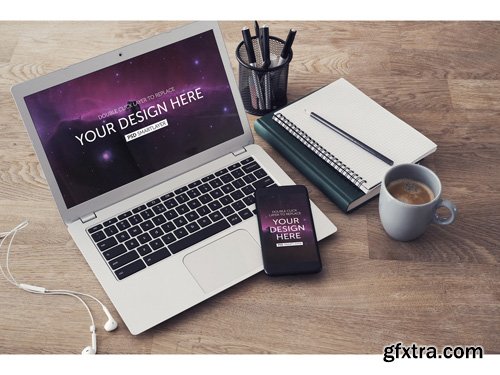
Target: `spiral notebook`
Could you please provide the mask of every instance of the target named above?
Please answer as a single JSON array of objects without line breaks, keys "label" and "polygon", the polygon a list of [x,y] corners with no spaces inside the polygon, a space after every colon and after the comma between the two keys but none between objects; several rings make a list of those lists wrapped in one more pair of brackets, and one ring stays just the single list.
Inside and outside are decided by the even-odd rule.
[{"label": "spiral notebook", "polygon": [[352,136],[394,161],[394,165],[405,163],[414,163],[433,153],[438,148],[436,144],[402,120],[392,114],[346,80],[340,79],[276,112],[271,118],[290,134],[355,185],[366,194],[380,187],[381,180],[391,166],[320,123],[309,115],[310,112],[315,112]]}]

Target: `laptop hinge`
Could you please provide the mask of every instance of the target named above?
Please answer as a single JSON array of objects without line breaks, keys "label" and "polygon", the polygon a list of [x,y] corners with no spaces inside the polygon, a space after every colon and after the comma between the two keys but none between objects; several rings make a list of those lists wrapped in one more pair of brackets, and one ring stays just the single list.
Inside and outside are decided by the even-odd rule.
[{"label": "laptop hinge", "polygon": [[86,223],[96,218],[96,214],[94,213],[90,213],[92,214],[89,214],[80,218],[80,220],[83,222],[81,223]]},{"label": "laptop hinge", "polygon": [[245,152],[248,151],[244,148],[238,150],[232,153],[234,154],[232,155],[236,156],[240,155]]}]

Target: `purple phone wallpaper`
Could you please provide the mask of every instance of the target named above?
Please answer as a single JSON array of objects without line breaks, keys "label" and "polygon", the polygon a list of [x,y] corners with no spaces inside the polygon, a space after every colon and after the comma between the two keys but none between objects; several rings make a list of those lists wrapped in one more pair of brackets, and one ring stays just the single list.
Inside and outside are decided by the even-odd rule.
[{"label": "purple phone wallpaper", "polygon": [[74,206],[210,148],[242,134],[243,130],[213,32],[208,31],[25,97],[25,101],[51,167],[68,208]]},{"label": "purple phone wallpaper", "polygon": [[268,194],[260,194],[258,203],[259,221],[260,222],[262,246],[266,250],[265,255],[269,260],[278,259],[284,255],[293,257],[298,261],[306,261],[317,259],[316,248],[316,241],[314,233],[314,227],[310,213],[309,201],[303,193],[299,192],[283,192],[278,193],[279,190],[273,189],[268,189],[274,193]]}]

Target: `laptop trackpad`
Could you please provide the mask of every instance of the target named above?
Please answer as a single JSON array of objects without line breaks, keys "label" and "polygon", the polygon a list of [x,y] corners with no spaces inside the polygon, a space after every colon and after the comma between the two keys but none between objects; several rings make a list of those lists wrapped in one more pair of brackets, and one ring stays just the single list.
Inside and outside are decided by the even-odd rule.
[{"label": "laptop trackpad", "polygon": [[209,293],[215,290],[232,284],[237,279],[241,279],[262,270],[262,258],[260,246],[246,230],[238,230],[211,243],[193,252],[186,255],[183,259],[185,265],[205,293]]}]

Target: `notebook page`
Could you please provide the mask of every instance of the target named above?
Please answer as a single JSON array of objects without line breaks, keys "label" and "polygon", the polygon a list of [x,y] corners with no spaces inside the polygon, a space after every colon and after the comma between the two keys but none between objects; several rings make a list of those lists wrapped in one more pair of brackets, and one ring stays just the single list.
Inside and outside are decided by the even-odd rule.
[{"label": "notebook page", "polygon": [[435,144],[419,132],[385,109],[344,79],[339,79],[331,84],[279,111],[284,116],[359,175],[367,181],[361,187],[365,192],[378,185],[386,172],[391,166],[382,161],[309,116],[308,112],[314,112],[390,159],[396,164],[416,162],[436,148]]}]

